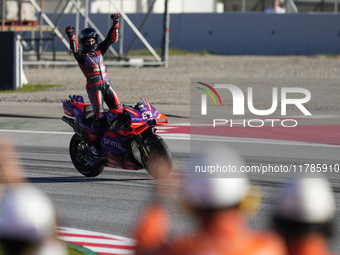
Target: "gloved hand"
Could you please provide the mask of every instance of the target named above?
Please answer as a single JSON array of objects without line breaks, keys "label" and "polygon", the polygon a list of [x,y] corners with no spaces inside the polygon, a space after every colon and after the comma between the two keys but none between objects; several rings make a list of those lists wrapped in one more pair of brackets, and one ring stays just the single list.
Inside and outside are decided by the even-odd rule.
[{"label": "gloved hand", "polygon": [[116,13],[117,14],[113,14],[112,13],[111,18],[113,21],[113,23],[114,25],[119,24],[120,14]]},{"label": "gloved hand", "polygon": [[65,33],[67,34],[69,38],[73,37],[75,30],[75,28],[71,26],[69,26],[65,29]]}]

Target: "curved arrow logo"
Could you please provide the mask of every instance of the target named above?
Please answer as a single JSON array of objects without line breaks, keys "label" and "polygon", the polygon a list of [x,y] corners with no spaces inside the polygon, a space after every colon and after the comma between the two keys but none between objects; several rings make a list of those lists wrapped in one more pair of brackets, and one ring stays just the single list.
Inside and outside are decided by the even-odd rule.
[{"label": "curved arrow logo", "polygon": [[[223,105],[221,99],[219,95],[215,89],[211,86],[207,84],[201,82],[197,82],[197,83],[209,88],[207,89],[204,88],[198,87],[197,88],[202,90],[208,94],[211,97],[217,107],[216,99],[215,101],[215,99],[212,93],[208,90],[209,89],[213,92],[217,97],[222,107]],[[202,115],[206,115],[207,113],[207,98],[206,94],[202,94],[201,97],[201,113]]]},{"label": "curved arrow logo", "polygon": [[[201,82],[197,82],[197,83],[205,86],[215,93],[215,94],[219,100],[219,101],[222,107],[222,102],[220,97],[216,90],[211,86],[207,84]],[[211,92],[206,89],[198,87],[197,88],[202,90],[206,92],[213,100],[215,104],[216,105],[217,105],[216,101],[214,97]]]}]

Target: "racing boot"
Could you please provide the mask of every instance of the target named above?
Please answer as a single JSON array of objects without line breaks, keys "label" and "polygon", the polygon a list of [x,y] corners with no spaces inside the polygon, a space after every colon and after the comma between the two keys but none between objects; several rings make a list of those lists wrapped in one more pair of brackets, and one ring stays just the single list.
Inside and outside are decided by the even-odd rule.
[{"label": "racing boot", "polygon": [[90,134],[89,139],[90,137],[90,140],[88,144],[88,147],[91,151],[93,155],[98,156],[102,154],[100,142],[100,139],[98,135]]},{"label": "racing boot", "polygon": [[101,151],[97,149],[95,145],[90,146],[90,149],[93,155],[98,156],[102,154],[102,152]]},{"label": "racing boot", "polygon": [[87,147],[91,152],[93,158],[89,158],[92,160],[93,160],[94,164],[104,164],[102,163],[106,162],[105,155],[105,153],[97,147],[94,145],[89,145],[92,143],[88,143],[87,146]]},{"label": "racing boot", "polygon": [[104,114],[100,113],[98,114],[97,114],[96,118],[92,124],[90,129],[89,136],[89,141],[90,139],[88,146],[91,151],[93,155],[99,156],[101,153],[100,149],[101,147],[100,141],[101,143],[100,134],[100,130],[103,125],[105,121],[105,117]]}]

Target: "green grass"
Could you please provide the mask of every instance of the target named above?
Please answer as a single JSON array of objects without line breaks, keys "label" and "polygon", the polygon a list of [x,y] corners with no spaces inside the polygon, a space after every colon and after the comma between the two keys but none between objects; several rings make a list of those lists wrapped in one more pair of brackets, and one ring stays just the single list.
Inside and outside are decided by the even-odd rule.
[{"label": "green grass", "polygon": [[74,247],[69,245],[67,245],[68,253],[66,254],[71,255],[83,255],[86,254],[78,250]]},{"label": "green grass", "polygon": [[68,255],[97,255],[97,253],[93,252],[90,250],[81,246],[75,245],[71,243],[65,242],[67,246],[68,250]]},{"label": "green grass", "polygon": [[45,91],[49,89],[49,88],[56,87],[62,87],[62,85],[58,85],[42,84],[35,84],[37,85],[31,84],[24,84],[23,87],[16,90],[0,90],[0,93],[5,93],[22,92],[32,92]]},{"label": "green grass", "polygon": [[85,254],[81,252],[76,249],[76,248],[68,246],[67,249],[68,247],[68,253],[66,254],[71,255],[83,255]]}]

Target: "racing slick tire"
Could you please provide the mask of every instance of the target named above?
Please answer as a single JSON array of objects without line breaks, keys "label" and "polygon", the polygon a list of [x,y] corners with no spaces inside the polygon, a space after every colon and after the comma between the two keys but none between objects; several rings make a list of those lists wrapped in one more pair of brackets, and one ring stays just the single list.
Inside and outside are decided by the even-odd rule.
[{"label": "racing slick tire", "polygon": [[86,161],[84,155],[88,149],[87,149],[85,140],[80,136],[78,134],[74,134],[70,142],[69,151],[72,162],[76,169],[83,175],[87,177],[93,177],[97,176],[103,171],[104,167],[104,165],[94,165]]}]

